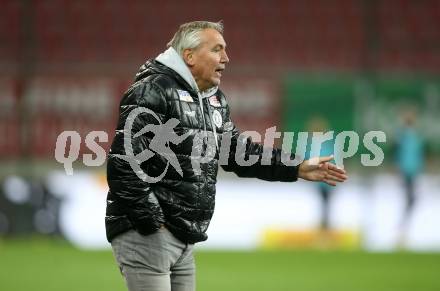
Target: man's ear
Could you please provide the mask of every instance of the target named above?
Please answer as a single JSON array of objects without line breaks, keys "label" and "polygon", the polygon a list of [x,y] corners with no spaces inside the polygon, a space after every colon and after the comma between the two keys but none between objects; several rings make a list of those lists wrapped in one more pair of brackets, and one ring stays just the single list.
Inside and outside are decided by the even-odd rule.
[{"label": "man's ear", "polygon": [[191,49],[185,49],[183,52],[183,59],[185,63],[189,66],[193,66],[194,64],[194,59],[193,50]]}]

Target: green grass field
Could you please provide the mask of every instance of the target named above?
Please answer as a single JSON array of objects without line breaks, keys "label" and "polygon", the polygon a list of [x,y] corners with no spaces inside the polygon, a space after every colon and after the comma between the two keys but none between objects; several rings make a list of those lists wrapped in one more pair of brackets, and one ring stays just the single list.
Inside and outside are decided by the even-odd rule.
[{"label": "green grass field", "polygon": [[[391,254],[373,254],[362,252],[302,251],[209,252],[199,250],[196,254],[197,268],[197,291],[221,291],[243,290],[260,291],[293,290],[310,291],[314,290],[349,291],[361,290],[370,291],[409,291],[440,291],[440,254],[395,253]],[[60,240],[34,239],[30,240],[0,240],[0,291],[27,291],[31,290],[58,291],[71,291],[125,290],[123,280],[115,264],[110,251],[81,251]]]}]

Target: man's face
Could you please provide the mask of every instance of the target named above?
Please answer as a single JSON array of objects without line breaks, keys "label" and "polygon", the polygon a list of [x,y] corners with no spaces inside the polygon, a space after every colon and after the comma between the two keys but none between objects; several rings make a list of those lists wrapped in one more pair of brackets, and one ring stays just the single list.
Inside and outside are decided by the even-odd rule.
[{"label": "man's face", "polygon": [[184,58],[200,90],[203,91],[212,87],[220,84],[220,79],[225,66],[229,61],[226,51],[226,44],[221,34],[216,29],[205,29],[200,33],[201,39],[201,44],[195,49],[184,51]]}]

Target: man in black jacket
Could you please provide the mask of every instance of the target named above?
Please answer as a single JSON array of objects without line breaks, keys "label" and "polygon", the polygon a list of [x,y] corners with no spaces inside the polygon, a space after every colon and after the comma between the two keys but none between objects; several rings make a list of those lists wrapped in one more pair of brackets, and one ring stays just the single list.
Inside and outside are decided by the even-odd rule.
[{"label": "man in black jacket", "polygon": [[[262,145],[254,142],[249,138],[242,138],[230,117],[229,106],[223,93],[218,87],[223,72],[229,60],[226,51],[222,23],[197,21],[182,25],[168,44],[168,49],[155,59],[148,61],[141,67],[133,85],[125,92],[120,104],[119,119],[114,140],[108,156],[108,183],[110,188],[107,200],[106,227],[107,237],[112,246],[117,262],[130,290],[171,290],[176,291],[195,290],[195,270],[192,250],[194,243],[207,240],[206,233],[214,208],[216,178],[219,163],[225,171],[231,171],[242,177],[253,177],[269,181],[296,181],[298,177],[313,181],[323,181],[333,186],[347,178],[344,171],[329,163],[332,157],[319,158],[315,163],[304,161],[298,166],[284,165],[282,152],[278,149],[264,149]],[[252,157],[257,159],[254,164],[247,163]],[[266,154],[266,163],[262,162]]]}]

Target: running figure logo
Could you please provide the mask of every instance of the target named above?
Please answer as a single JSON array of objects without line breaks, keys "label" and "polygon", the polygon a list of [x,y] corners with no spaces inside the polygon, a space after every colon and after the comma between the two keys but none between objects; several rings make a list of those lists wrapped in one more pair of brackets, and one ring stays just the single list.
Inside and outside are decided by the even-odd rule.
[{"label": "running figure logo", "polygon": [[[180,136],[175,133],[174,128],[178,125],[179,120],[175,118],[171,118],[164,125],[157,114],[150,109],[142,107],[132,110],[127,118],[124,128],[124,147],[126,155],[115,155],[118,157],[128,162],[133,170],[139,178],[145,182],[151,183],[155,183],[161,180],[165,175],[170,164],[183,178],[183,172],[175,154],[169,147],[170,143],[177,145],[187,138],[190,133],[188,132]],[[137,138],[148,132],[152,132],[154,135],[150,142],[149,147],[140,153],[135,155],[133,150],[131,133],[135,119],[142,113],[151,114],[160,124],[148,124],[133,136],[133,138]],[[140,164],[146,161],[156,154],[159,154],[167,160],[166,166],[163,172],[157,177],[152,177],[148,175],[141,169]]]}]

